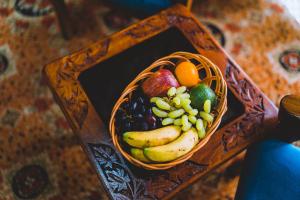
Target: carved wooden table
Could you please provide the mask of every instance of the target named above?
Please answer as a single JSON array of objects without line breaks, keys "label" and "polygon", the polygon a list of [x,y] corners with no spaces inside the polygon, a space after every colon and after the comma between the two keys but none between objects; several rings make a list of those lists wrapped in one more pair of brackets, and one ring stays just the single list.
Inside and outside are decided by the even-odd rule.
[{"label": "carved wooden table", "polygon": [[[253,83],[241,69],[216,42],[203,26],[183,6],[177,5],[176,6],[131,26],[124,30],[97,42],[86,48],[69,56],[57,60],[45,67],[45,74],[51,89],[73,130],[81,138],[83,148],[88,156],[108,194],[113,199],[162,199],[169,198],[207,173],[211,170],[242,151],[250,144],[266,135],[266,131],[277,125],[277,109],[271,102]],[[209,58],[220,67],[226,79],[229,91],[228,98],[228,111],[224,117],[221,125],[204,148],[199,151],[188,161],[171,169],[163,171],[148,171],[134,167],[130,164],[117,152],[112,144],[108,130],[108,123],[112,107],[124,88],[137,74],[154,61],[176,51],[182,51],[197,52]]]}]

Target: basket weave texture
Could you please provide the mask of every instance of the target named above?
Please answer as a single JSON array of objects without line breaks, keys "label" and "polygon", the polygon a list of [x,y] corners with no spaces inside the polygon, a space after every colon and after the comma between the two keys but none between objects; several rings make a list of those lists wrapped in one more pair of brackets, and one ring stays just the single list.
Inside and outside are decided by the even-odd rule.
[{"label": "basket weave texture", "polygon": [[[203,56],[198,54],[194,54],[186,52],[177,52],[162,58],[156,61],[138,75],[125,89],[118,100],[113,108],[110,121],[109,128],[113,143],[119,152],[131,163],[139,167],[150,170],[162,170],[170,168],[182,163],[190,158],[194,153],[202,148],[209,140],[212,135],[217,129],[221,121],[222,117],[227,109],[227,88],[226,83],[221,72],[218,67],[214,64],[207,58]],[[212,113],[214,116],[214,120],[210,125],[209,123],[206,132],[206,136],[189,152],[183,156],[175,160],[169,162],[163,163],[144,163],[136,159],[123,149],[120,143],[118,135],[115,126],[115,116],[117,111],[123,102],[127,101],[131,98],[131,94],[139,87],[142,82],[150,76],[156,71],[163,68],[175,68],[178,63],[184,61],[189,61],[195,64],[198,70],[199,74],[205,74],[205,77],[201,79],[201,83],[205,83],[212,88],[217,96],[217,105],[213,108]]]}]

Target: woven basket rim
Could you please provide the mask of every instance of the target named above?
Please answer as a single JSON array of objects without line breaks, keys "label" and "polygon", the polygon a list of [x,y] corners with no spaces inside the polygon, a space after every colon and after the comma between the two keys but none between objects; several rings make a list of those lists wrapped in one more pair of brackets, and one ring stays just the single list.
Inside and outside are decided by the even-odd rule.
[{"label": "woven basket rim", "polygon": [[[170,168],[182,163],[190,158],[193,154],[204,146],[208,142],[210,138],[217,129],[220,123],[223,116],[227,109],[227,85],[225,80],[220,70],[214,63],[204,56],[199,54],[195,54],[186,52],[176,52],[174,53],[159,59],[151,64],[151,65],[137,75],[135,79],[128,84],[114,106],[112,112],[109,125],[109,131],[111,135],[112,139],[114,145],[128,161],[137,166],[145,169],[152,170],[162,170]],[[138,160],[134,158],[127,152],[122,148],[118,140],[118,136],[115,130],[115,115],[118,109],[124,101],[128,101],[128,97],[133,91],[139,87],[138,83],[151,75],[153,70],[157,68],[161,68],[166,65],[175,67],[177,65],[170,61],[171,59],[186,60],[197,60],[201,65],[198,70],[205,69],[207,77],[201,81],[211,85],[212,81],[216,81],[216,87],[215,91],[221,91],[222,93],[215,94],[218,96],[218,103],[214,109],[216,116],[213,122],[210,127],[206,131],[206,136],[198,142],[198,143],[191,151],[179,158],[169,162],[161,163],[145,163]],[[211,69],[215,74],[215,76],[212,76]],[[206,67],[209,66],[209,71]]]}]

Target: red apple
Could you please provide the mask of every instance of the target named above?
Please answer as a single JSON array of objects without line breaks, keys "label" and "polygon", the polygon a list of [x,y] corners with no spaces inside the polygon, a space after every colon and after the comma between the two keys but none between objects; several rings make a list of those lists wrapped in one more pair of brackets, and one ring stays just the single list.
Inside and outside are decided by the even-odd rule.
[{"label": "red apple", "polygon": [[145,94],[149,97],[162,96],[166,96],[167,92],[170,87],[179,87],[179,84],[177,80],[171,71],[166,69],[161,69],[157,71],[151,76],[142,83],[142,88]]}]

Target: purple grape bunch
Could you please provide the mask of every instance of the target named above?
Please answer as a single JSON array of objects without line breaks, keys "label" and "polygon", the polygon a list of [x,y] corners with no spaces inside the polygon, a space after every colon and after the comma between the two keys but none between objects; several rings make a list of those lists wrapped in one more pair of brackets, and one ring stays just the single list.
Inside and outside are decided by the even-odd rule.
[{"label": "purple grape bunch", "polygon": [[161,119],[157,117],[152,113],[151,106],[149,99],[144,95],[139,92],[135,92],[129,101],[123,103],[117,112],[116,117],[116,123],[117,131],[121,134],[128,131],[146,131],[156,129],[160,127],[161,127]]}]

